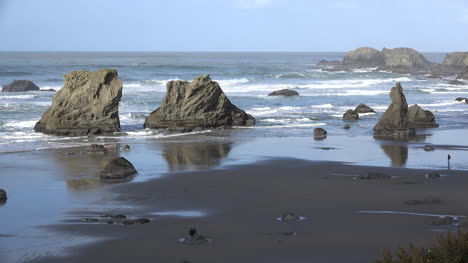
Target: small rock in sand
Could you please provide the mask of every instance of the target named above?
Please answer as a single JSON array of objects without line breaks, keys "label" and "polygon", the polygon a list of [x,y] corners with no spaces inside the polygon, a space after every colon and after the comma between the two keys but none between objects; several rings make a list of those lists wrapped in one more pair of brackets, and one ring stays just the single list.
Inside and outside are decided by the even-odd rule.
[{"label": "small rock in sand", "polygon": [[137,219],[136,218],[135,223],[140,224],[145,224],[150,222],[150,220],[145,218],[139,218],[141,219]]},{"label": "small rock in sand", "polygon": [[453,225],[454,223],[454,219],[453,217],[443,216],[445,217],[441,217],[433,221],[432,221],[431,225]]},{"label": "small rock in sand", "polygon": [[440,174],[436,173],[431,173],[427,175],[424,176],[427,178],[433,179],[438,178],[440,178]]},{"label": "small rock in sand", "polygon": [[291,212],[286,212],[288,213],[284,213],[281,218],[282,221],[296,221],[300,219],[300,217]]},{"label": "small rock in sand", "polygon": [[209,242],[209,239],[202,235],[197,233],[197,231],[195,228],[191,228],[189,231],[189,235],[181,241],[186,244],[204,244]]},{"label": "small rock in sand", "polygon": [[350,129],[350,125],[348,124],[347,124],[343,126],[343,129],[347,130]]},{"label": "small rock in sand", "polygon": [[133,220],[126,220],[121,223],[124,225],[131,225],[135,224],[135,221]]},{"label": "small rock in sand", "polygon": [[367,172],[362,175],[357,176],[356,179],[388,179],[392,177],[388,175],[383,173],[373,172]]},{"label": "small rock in sand", "polygon": [[122,157],[117,157],[119,158],[115,158],[108,163],[105,167],[100,176],[101,180],[120,180],[127,179],[131,176],[137,173],[136,169],[134,167],[129,161]]},{"label": "small rock in sand", "polygon": [[327,137],[326,134],[327,136],[327,131],[325,129],[321,128],[315,128],[314,131],[314,139],[319,140],[325,139]]},{"label": "small rock in sand", "polygon": [[130,150],[130,146],[129,145],[125,145],[123,148],[124,151],[129,152]]}]

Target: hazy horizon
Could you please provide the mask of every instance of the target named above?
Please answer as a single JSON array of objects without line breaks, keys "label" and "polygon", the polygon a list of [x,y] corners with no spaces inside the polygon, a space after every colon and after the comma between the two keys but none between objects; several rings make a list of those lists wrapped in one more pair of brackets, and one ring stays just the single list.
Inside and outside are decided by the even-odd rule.
[{"label": "hazy horizon", "polygon": [[84,0],[76,3],[57,0],[0,0],[0,34],[5,37],[0,47],[1,51],[133,52],[345,52],[363,46],[373,47],[379,50],[383,48],[410,47],[422,52],[450,52],[467,50],[468,34],[464,34],[468,25],[468,0],[454,0],[449,3],[441,0],[416,1],[390,0],[379,1],[373,0],[335,0],[324,3],[302,0],[203,0],[199,1],[179,0],[169,2],[163,1],[138,0],[129,2],[122,0],[104,0],[100,1]]}]

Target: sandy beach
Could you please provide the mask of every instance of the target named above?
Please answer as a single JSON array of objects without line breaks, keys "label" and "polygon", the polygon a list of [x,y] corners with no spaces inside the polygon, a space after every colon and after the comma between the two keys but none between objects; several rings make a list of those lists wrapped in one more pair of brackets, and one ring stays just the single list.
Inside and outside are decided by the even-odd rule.
[{"label": "sandy beach", "polygon": [[[456,169],[446,170],[444,162],[435,163],[436,157],[451,151],[460,163],[466,151],[442,145],[434,152],[424,152],[419,141],[407,142],[407,152],[399,150],[399,142],[388,142],[398,150],[386,151],[381,147],[380,141],[350,137],[331,137],[323,141],[316,141],[311,138],[277,138],[269,142],[259,139],[241,143],[221,141],[194,142],[190,135],[184,140],[129,145],[132,151],[124,152],[120,145],[108,144],[109,154],[91,156],[83,152],[83,147],[4,154],[0,155],[0,166],[8,175],[5,182],[10,194],[8,202],[1,208],[10,227],[1,232],[0,240],[5,246],[0,255],[5,262],[148,262],[282,262],[372,262],[380,257],[380,249],[407,246],[409,242],[428,247],[440,233],[456,228],[457,219],[450,225],[431,225],[441,214],[460,218],[468,213],[464,200],[468,197],[465,187],[468,172]],[[139,173],[130,183],[108,184],[100,182],[97,175],[108,160],[116,156],[124,156],[133,162]],[[183,244],[178,240],[185,237],[192,226],[209,238],[210,243],[198,245]],[[144,218],[152,220],[145,224],[123,225],[121,219],[107,225],[109,215],[124,215],[131,219]],[[358,157],[347,153],[357,142],[366,147],[368,154]],[[286,212],[292,212],[304,218],[296,222],[283,222],[278,219]],[[367,173],[382,173],[393,178],[385,179],[354,179]],[[313,160],[328,157],[327,153],[346,160],[343,156],[349,156],[348,163]],[[422,167],[424,163],[436,166],[429,169],[410,169],[405,167]],[[439,173],[441,178],[426,178],[426,174]],[[335,149],[335,142],[348,141]],[[18,176],[28,183],[18,183]],[[377,165],[363,165],[359,163],[372,163]]]},{"label": "sandy beach", "polygon": [[[66,250],[68,258],[42,258],[35,262],[126,262],[134,260],[141,262],[251,262],[370,262],[379,257],[380,249],[406,246],[409,241],[428,247],[439,233],[455,226],[434,226],[430,224],[439,217],[398,214],[369,214],[361,211],[384,211],[407,212],[440,215],[467,215],[468,211],[464,203],[468,195],[463,187],[467,182],[468,171],[437,171],[445,176],[436,180],[424,177],[432,171],[426,170],[399,169],[356,166],[327,162],[315,162],[293,159],[277,159],[250,165],[244,165],[216,170],[179,173],[146,182],[112,187],[111,192],[118,194],[116,198],[124,207],[130,205],[130,209],[115,209],[111,213],[150,218],[152,222],[142,225],[109,225],[101,223],[82,223],[84,218],[106,214],[111,211],[76,211],[73,215],[76,219],[62,225],[52,227],[51,230],[109,240],[90,244],[80,248],[74,247]],[[177,239],[186,237],[189,227],[195,227],[213,241],[209,244],[189,245],[180,243]],[[391,175],[393,179],[358,180],[353,177],[367,172],[377,172]],[[281,222],[276,219],[289,210],[305,218],[297,222]],[[441,201],[434,204],[412,204],[411,201],[432,199]],[[185,216],[177,216],[177,212],[185,212]],[[157,215],[158,211],[168,215]]]}]

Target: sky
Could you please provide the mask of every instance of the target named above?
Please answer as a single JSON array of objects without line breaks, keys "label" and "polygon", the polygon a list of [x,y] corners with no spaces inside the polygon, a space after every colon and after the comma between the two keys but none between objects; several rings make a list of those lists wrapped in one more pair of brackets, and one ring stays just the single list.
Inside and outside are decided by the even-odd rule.
[{"label": "sky", "polygon": [[81,0],[77,1],[57,0],[0,0],[0,51],[219,51],[281,51],[292,52],[315,51],[347,51],[362,46],[380,48],[410,47],[423,52],[437,52],[468,51],[468,0],[283,0]]}]

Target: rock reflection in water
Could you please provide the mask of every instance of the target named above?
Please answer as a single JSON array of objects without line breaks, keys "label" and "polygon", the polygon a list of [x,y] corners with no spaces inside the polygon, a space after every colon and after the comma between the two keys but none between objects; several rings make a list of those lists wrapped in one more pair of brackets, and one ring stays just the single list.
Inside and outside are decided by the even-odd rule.
[{"label": "rock reflection in water", "polygon": [[388,145],[382,144],[381,147],[386,155],[391,158],[391,166],[394,167],[404,167],[408,159],[408,147],[405,145],[400,145],[396,144],[392,145]]},{"label": "rock reflection in water", "polygon": [[120,155],[117,147],[106,147],[110,151],[106,154],[88,154],[85,147],[80,148],[62,149],[50,152],[51,160],[53,160],[61,170],[61,174],[65,177],[66,185],[69,190],[78,191],[94,189],[103,187],[104,184],[99,180],[99,173],[103,168],[104,166],[108,164],[110,160]]},{"label": "rock reflection in water", "polygon": [[219,165],[222,159],[226,157],[231,149],[231,143],[163,143],[163,151],[162,155],[167,162],[170,171],[179,171],[195,169],[208,169]]}]

